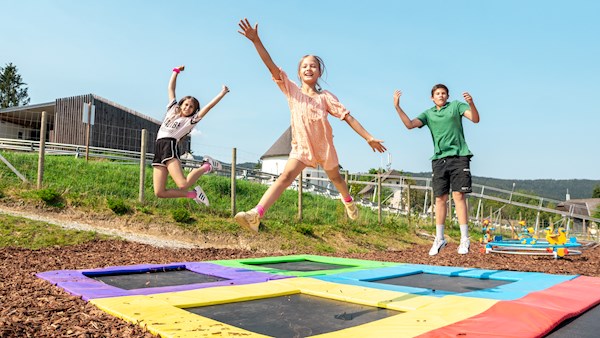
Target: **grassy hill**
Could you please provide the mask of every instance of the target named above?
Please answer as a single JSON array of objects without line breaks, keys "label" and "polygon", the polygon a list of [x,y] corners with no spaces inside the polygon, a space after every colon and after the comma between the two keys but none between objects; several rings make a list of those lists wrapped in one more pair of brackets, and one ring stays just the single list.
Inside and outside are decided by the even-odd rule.
[{"label": "grassy hill", "polygon": [[[231,218],[231,181],[228,176],[206,175],[201,177],[198,182],[210,198],[210,207],[199,206],[191,199],[159,199],[153,195],[152,169],[148,168],[144,183],[146,194],[143,202],[139,202],[139,165],[106,160],[91,160],[87,162],[83,159],[70,156],[46,156],[43,189],[36,189],[35,182],[38,162],[37,154],[0,152],[15,167],[32,183],[24,183],[4,164],[0,162],[0,204],[28,209],[33,213],[42,211],[94,221],[101,220],[105,225],[123,229],[150,231],[165,236],[200,239],[204,241],[238,246],[243,242],[245,248],[255,250],[276,250],[313,253],[364,252],[383,250],[399,250],[411,244],[429,242],[418,234],[434,232],[433,226],[426,220],[421,222],[414,216],[410,225],[405,216],[394,214],[385,214],[379,223],[377,211],[360,207],[360,217],[355,221],[350,221],[345,215],[343,204],[339,201],[307,193],[303,194],[303,219],[298,221],[298,191],[286,190],[263,219],[263,227],[259,235],[242,230]],[[236,211],[247,210],[254,207],[268,186],[241,180],[236,183]],[[447,235],[458,239],[458,229],[449,228]],[[174,183],[169,180],[169,187],[174,187]]]}]

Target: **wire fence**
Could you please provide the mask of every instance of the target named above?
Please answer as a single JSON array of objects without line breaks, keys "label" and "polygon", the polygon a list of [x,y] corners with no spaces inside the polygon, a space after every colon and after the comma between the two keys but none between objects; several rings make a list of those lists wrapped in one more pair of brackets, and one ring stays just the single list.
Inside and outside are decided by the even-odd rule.
[{"label": "wire fence", "polygon": [[[93,139],[103,144],[108,144],[112,147],[101,147],[90,145],[91,135],[80,138],[86,141],[81,144],[68,144],[45,141],[51,138],[53,121],[44,122],[44,118],[33,112],[18,115],[0,114],[0,149],[9,151],[30,152],[38,152],[40,156],[38,167],[38,186],[41,187],[43,178],[43,155],[66,155],[78,157],[100,158],[115,161],[142,163],[146,166],[151,164],[153,154],[144,150],[150,149],[147,140],[154,140],[155,134],[134,128],[97,124],[85,132],[99,134]],[[434,200],[431,187],[431,178],[410,177],[402,175],[353,173],[342,172],[354,196],[362,196],[355,199],[360,205],[373,209],[378,213],[380,223],[383,214],[407,216],[409,222],[429,219],[434,225]],[[599,235],[597,229],[600,219],[576,213],[572,205],[568,211],[562,211],[555,208],[561,201],[481,185],[473,184],[473,193],[469,194],[468,200],[470,220],[479,225],[484,218],[495,220],[498,226],[514,226],[511,222],[502,224],[501,212],[515,206],[529,211],[529,219],[535,219],[535,228],[537,232],[551,222],[543,219],[542,215],[549,214],[564,218],[571,233],[581,235],[589,234],[591,228],[596,227],[596,241]],[[279,175],[263,172],[248,163],[256,163],[257,154],[232,149],[230,161],[224,160],[228,148],[218,149],[219,156],[212,156],[220,159],[224,167],[216,174],[231,177],[233,182],[241,179],[270,185]],[[303,175],[289,188],[330,198],[339,198],[339,194],[335,189],[323,171],[306,169]],[[182,157],[182,167],[193,168],[200,166],[203,159],[187,154]],[[4,158],[0,158],[16,175],[20,175],[17,168],[8,163]],[[235,213],[235,187],[232,191],[232,213]],[[453,219],[452,202],[450,198],[448,218]],[[47,135],[43,139],[40,135]]]}]

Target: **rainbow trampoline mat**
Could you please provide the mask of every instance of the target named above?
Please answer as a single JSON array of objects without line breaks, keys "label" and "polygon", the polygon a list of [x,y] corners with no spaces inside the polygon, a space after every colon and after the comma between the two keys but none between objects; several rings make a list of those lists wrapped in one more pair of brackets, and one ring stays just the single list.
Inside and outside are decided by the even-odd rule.
[{"label": "rainbow trampoline mat", "polygon": [[[334,269],[316,270],[328,272],[306,277],[296,277],[238,268],[239,260],[231,260],[227,266],[210,262],[175,263],[163,266],[150,265],[89,270],[78,270],[87,279],[79,282],[106,284],[88,271],[100,272],[131,271],[138,274],[149,269],[176,270],[183,265],[189,270],[199,274],[228,279],[203,283],[197,281],[188,285],[166,286],[124,290],[121,295],[87,294],[87,301],[110,314],[145,327],[161,337],[463,337],[595,337],[600,324],[600,278],[580,276],[462,268],[362,261],[363,265],[339,268],[340,273],[332,273]],[[282,262],[309,260],[327,264],[332,257],[306,256],[283,256],[275,259]],[[50,281],[49,275],[58,276],[58,271],[37,274]],[[334,259],[335,264],[349,266],[351,260]],[[84,284],[78,289],[72,284],[66,284],[72,290],[86,290]],[[273,258],[256,259],[272,265]],[[65,283],[55,283],[66,289]]]},{"label": "rainbow trampoline mat", "polygon": [[183,263],[159,264],[146,264],[130,266],[118,266],[98,269],[78,270],[60,270],[37,273],[38,277],[46,280],[85,300],[96,298],[114,297],[134,295],[141,295],[190,290],[202,288],[263,282],[271,279],[290,278],[287,276],[264,273],[250,270],[231,268],[205,262],[181,262]]},{"label": "rainbow trampoline mat", "polygon": [[236,268],[240,268],[282,275],[301,277],[306,277],[347,272],[391,266],[396,266],[401,263],[383,262],[368,260],[341,258],[325,256],[311,255],[292,255],[288,256],[280,256],[260,258],[255,258],[231,260],[220,260],[210,261],[213,263]]}]

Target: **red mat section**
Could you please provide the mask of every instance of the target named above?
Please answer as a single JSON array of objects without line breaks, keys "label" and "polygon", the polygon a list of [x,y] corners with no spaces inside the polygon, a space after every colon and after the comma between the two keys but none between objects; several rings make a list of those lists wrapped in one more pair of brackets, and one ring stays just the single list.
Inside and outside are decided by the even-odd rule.
[{"label": "red mat section", "polygon": [[554,286],[542,291],[535,292],[516,300],[499,302],[486,311],[478,315],[438,329],[430,331],[417,337],[542,337],[550,332],[564,320],[580,315],[600,302],[600,278],[580,276],[574,279]]}]

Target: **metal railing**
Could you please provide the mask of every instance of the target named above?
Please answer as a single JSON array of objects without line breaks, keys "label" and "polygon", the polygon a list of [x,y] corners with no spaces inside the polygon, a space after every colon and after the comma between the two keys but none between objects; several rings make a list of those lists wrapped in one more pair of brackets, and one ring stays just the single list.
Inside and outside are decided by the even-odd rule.
[{"label": "metal railing", "polygon": [[[539,224],[539,213],[544,212],[559,215],[570,220],[575,219],[600,224],[600,219],[585,215],[575,214],[572,206],[569,211],[557,210],[549,207],[550,203],[556,205],[562,201],[476,184],[473,184],[473,192],[468,196],[475,199],[494,201],[508,205],[535,210],[538,214],[536,221],[536,231]],[[388,182],[380,182],[382,175],[372,174],[352,174],[347,181],[350,184],[358,184],[368,186],[373,186],[377,189],[387,188],[411,191],[421,190],[425,192],[423,214],[427,213],[427,205],[433,205],[431,178],[391,175],[384,176]],[[106,159],[140,165],[140,152],[78,145],[45,142],[46,155],[61,155],[83,157],[87,154],[89,157]],[[235,166],[235,178],[267,184],[274,181],[279,175],[263,172],[257,169]],[[40,141],[0,138],[0,149],[24,152],[39,152]],[[318,184],[311,183],[322,181],[329,182],[329,178],[312,177],[303,179],[302,184],[303,191],[317,194],[331,198],[335,198],[339,196],[336,190],[326,188]],[[358,202],[365,206],[393,213],[401,213],[410,216],[411,211],[382,205],[382,201],[390,197],[379,199],[377,204],[364,200]],[[202,164],[201,160],[182,158],[182,167],[187,168],[195,168]],[[224,176],[232,175],[232,164],[222,163],[223,168],[216,174]],[[471,219],[478,223],[483,217],[478,205],[477,215]],[[154,154],[145,153],[145,161],[147,165],[151,164]],[[360,176],[369,176],[373,178],[369,181],[363,181],[356,179]],[[514,199],[526,199],[527,203]],[[389,181],[396,181],[401,183],[389,183]],[[297,189],[297,185],[290,188]]]}]

